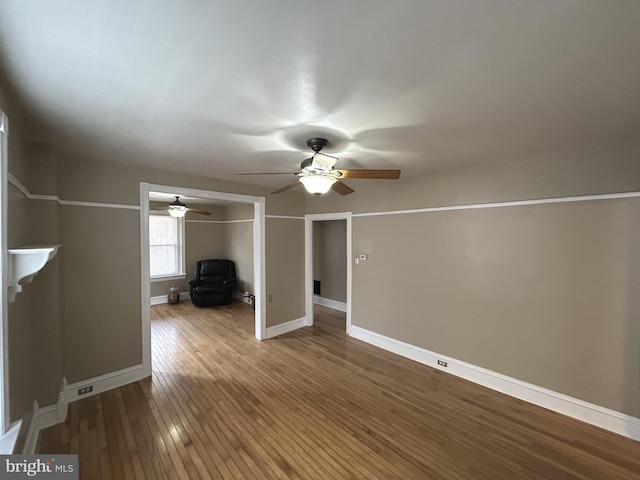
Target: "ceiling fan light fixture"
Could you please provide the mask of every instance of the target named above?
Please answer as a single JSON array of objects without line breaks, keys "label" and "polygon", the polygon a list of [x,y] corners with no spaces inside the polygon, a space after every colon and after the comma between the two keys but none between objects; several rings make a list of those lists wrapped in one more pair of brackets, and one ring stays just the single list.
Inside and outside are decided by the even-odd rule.
[{"label": "ceiling fan light fixture", "polygon": [[306,175],[300,177],[300,181],[308,192],[314,194],[323,194],[329,191],[334,183],[336,182],[336,178],[326,175]]},{"label": "ceiling fan light fixture", "polygon": [[185,206],[177,205],[170,205],[168,208],[168,212],[171,217],[177,218],[184,217],[187,212],[187,208]]},{"label": "ceiling fan light fixture", "polygon": [[312,156],[312,162],[311,166],[315,168],[329,172],[333,169],[334,165],[336,164],[337,158],[317,152]]}]

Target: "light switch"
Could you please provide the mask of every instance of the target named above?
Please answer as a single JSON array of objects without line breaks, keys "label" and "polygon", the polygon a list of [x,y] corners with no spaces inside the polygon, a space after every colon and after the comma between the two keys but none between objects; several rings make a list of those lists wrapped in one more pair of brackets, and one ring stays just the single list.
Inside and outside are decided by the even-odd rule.
[{"label": "light switch", "polygon": [[367,260],[367,255],[365,254],[360,254],[359,257],[360,260],[365,261]]}]

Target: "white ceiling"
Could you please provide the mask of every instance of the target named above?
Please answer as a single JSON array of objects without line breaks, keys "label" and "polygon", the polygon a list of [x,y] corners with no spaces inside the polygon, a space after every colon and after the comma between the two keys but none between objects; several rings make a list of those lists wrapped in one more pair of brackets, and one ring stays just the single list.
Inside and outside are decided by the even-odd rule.
[{"label": "white ceiling", "polygon": [[233,173],[253,171],[295,171],[308,152],[306,138],[322,135],[331,141],[325,152],[340,157],[339,168],[402,168],[403,176],[635,135],[640,131],[640,2],[633,0],[398,0],[302,0],[238,1],[78,0],[34,1],[0,0],[0,62],[8,89],[24,109],[29,137],[54,142],[61,152],[78,156],[181,171],[274,187],[291,181],[285,176],[236,177]]}]

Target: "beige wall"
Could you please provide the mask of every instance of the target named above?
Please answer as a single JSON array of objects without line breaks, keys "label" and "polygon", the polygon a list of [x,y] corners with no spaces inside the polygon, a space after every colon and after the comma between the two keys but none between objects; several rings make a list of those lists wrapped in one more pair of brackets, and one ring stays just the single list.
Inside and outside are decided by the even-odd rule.
[{"label": "beige wall", "polygon": [[[193,278],[193,274],[195,270],[195,265],[198,260],[213,258],[225,258],[226,254],[225,250],[226,246],[226,225],[218,223],[199,223],[187,222],[185,227],[186,231],[186,255],[187,281]],[[188,285],[186,285],[184,290],[180,291],[188,291]]]},{"label": "beige wall", "polygon": [[253,222],[239,222],[237,223],[228,223],[224,224],[225,230],[225,251],[224,258],[230,259],[235,262],[236,272],[238,282],[236,290],[240,292],[248,292],[255,295],[254,285],[253,250]]},{"label": "beige wall", "polygon": [[139,211],[110,208],[95,208],[80,206],[63,206],[61,215],[62,249],[62,280],[64,288],[62,315],[63,333],[63,363],[65,375],[70,383],[140,364],[142,360],[141,345],[141,328],[139,222]]},{"label": "beige wall", "polygon": [[80,158],[65,156],[58,158],[57,183],[57,195],[66,200],[112,203],[132,205],[139,205],[139,182],[147,182],[155,184],[190,188],[220,192],[259,196],[266,196],[266,214],[289,215],[304,215],[304,194],[297,192],[288,192],[278,195],[270,195],[270,189],[232,183],[200,176],[138,167],[129,167],[116,163],[98,162]]},{"label": "beige wall", "polygon": [[638,346],[638,303],[633,292],[640,291],[640,273],[633,271],[640,263],[640,199],[579,204],[552,205],[360,218],[354,220],[354,249],[368,254],[368,260],[354,267],[354,324],[397,339],[584,400],[633,415],[640,416],[640,350]]},{"label": "beige wall", "polygon": [[300,318],[305,315],[304,289],[304,220],[294,219],[268,218],[266,224],[266,242],[267,296],[271,295],[271,302],[267,301],[267,326],[272,326],[286,321]]},{"label": "beige wall", "polygon": [[[637,293],[640,288],[640,245],[639,200],[608,201],[363,217],[353,217],[353,254],[366,253],[370,259],[353,268],[353,324],[424,348],[634,416],[640,416],[640,306]],[[640,148],[634,143],[611,144],[544,154],[528,159],[494,163],[395,182],[349,182],[357,192],[341,199],[335,194],[306,204],[312,213],[350,210],[359,213],[452,205],[640,190]]]},{"label": "beige wall", "polygon": [[[37,387],[36,378],[37,362],[34,341],[36,333],[35,319],[30,307],[35,304],[34,291],[28,284],[8,307],[8,334],[9,384],[9,400],[11,421],[25,416],[37,395]],[[29,202],[14,188],[10,186],[9,191],[8,243],[10,247],[29,243],[29,226],[27,220],[29,216]]]},{"label": "beige wall", "polygon": [[[23,290],[8,307],[10,416],[13,421],[27,416],[32,412],[34,399],[41,405],[53,404],[57,397],[62,376],[60,305],[61,286],[59,280],[61,263],[58,255],[40,271],[31,283],[23,283]],[[8,243],[10,247],[33,244],[56,244],[60,242],[58,223],[58,207],[54,202],[29,200],[11,184],[8,190]],[[55,184],[55,153],[43,144],[24,141],[20,135],[19,122],[11,122],[9,141],[9,170],[23,184],[41,188],[44,193],[50,192]]]},{"label": "beige wall", "polygon": [[333,192],[319,198],[306,198],[306,213],[321,213],[351,211],[357,213],[518,200],[631,191],[640,190],[640,139],[617,142],[544,153],[527,157],[490,162],[473,166],[413,177],[402,177],[398,180],[345,180],[356,192],[346,196],[341,196]]},{"label": "beige wall", "polygon": [[[62,210],[63,262],[63,323],[64,369],[70,382],[77,381],[138,364],[141,360],[139,211],[85,206],[63,206]],[[194,176],[65,158],[58,158],[57,193],[62,199],[69,200],[139,205],[139,181],[190,188],[256,195],[261,195],[264,190]],[[267,309],[267,324],[273,325],[301,317],[304,313],[303,285],[304,243],[300,236],[289,236],[289,225],[268,221],[266,228],[267,238],[281,238],[277,246],[267,247],[267,289],[279,291]],[[291,195],[285,198],[267,197],[266,210],[271,213],[285,215],[302,215],[304,206],[301,196]],[[285,278],[280,277],[280,262],[271,262],[270,251],[278,255],[283,251],[287,253],[287,262],[301,267],[288,271]],[[95,282],[77,281],[86,277],[88,269]],[[190,235],[203,240],[208,245],[207,235]]]},{"label": "beige wall", "polygon": [[313,279],[321,281],[321,297],[341,302],[346,302],[347,278],[346,233],[346,220],[331,220],[327,221],[313,221]]},{"label": "beige wall", "polygon": [[254,218],[254,205],[245,203],[230,203],[225,205],[223,209],[223,219],[231,221],[236,220],[245,220]]}]

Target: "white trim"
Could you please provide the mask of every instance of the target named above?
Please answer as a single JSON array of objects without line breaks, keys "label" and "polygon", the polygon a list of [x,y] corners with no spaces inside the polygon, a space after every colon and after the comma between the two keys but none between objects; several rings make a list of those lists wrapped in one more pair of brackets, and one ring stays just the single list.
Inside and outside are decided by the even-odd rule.
[{"label": "white trim", "polygon": [[24,444],[22,454],[34,454],[37,447],[38,438],[41,431],[59,423],[57,417],[56,404],[41,408],[37,408],[37,401],[34,401],[34,412]]},{"label": "white trim", "polygon": [[300,318],[289,321],[276,325],[266,328],[266,338],[269,339],[282,335],[306,326],[306,317],[300,317]]},{"label": "white trim", "polygon": [[170,275],[151,277],[153,276],[150,276],[150,283],[165,281],[180,279],[183,279],[187,277],[187,273],[182,273],[178,274]]},{"label": "white trim", "polygon": [[221,224],[242,223],[247,223],[255,221],[252,219],[247,219],[245,220],[186,220],[187,223],[206,223]]},{"label": "white trim", "polygon": [[[640,198],[640,191],[561,197],[556,197],[526,200],[508,201],[433,207],[388,211],[368,212],[351,214],[354,217],[361,217],[426,213],[446,211],[495,208],[576,202],[600,201],[635,198]],[[136,205],[118,204],[98,202],[92,202],[65,200],[56,195],[30,193],[24,185],[9,172],[6,179],[22,192],[25,197],[35,200],[44,200],[55,201],[61,205],[127,209],[138,210],[142,207]],[[253,221],[250,219],[246,220],[219,221],[211,220],[187,220],[187,222],[202,223],[228,223]],[[265,215],[265,218],[274,219],[289,219],[304,220],[306,217],[281,215]],[[315,214],[314,216],[321,217],[325,216],[330,217],[335,214]],[[234,194],[223,194],[233,197],[245,197],[244,195]],[[233,198],[227,200],[247,203],[247,201]],[[186,188],[182,190],[198,191]],[[258,198],[256,197],[245,196],[249,198]]]},{"label": "white trim", "polygon": [[[373,332],[357,326],[351,326],[351,335],[355,338],[410,359],[508,395],[605,429],[635,440],[640,442],[640,419],[581,400],[480,367],[443,355]],[[447,362],[448,367],[440,367],[437,363],[438,358]]]},{"label": "white trim", "polygon": [[256,297],[255,320],[255,337],[261,341],[266,335],[266,305],[265,301],[266,293],[265,232],[265,198],[261,197],[164,185],[152,184],[145,182],[140,182],[140,242],[141,264],[141,319],[143,363],[147,376],[151,375],[151,331],[150,308],[149,251],[148,219],[149,213],[149,192],[169,193],[182,196],[195,197],[241,203],[254,203],[253,236],[254,284]]},{"label": "white trim", "polygon": [[41,429],[39,422],[39,411],[38,402],[34,400],[34,405],[33,412],[23,447],[22,454],[34,454],[37,444],[39,433]]},{"label": "white trim", "polygon": [[67,200],[58,200],[59,205],[80,206],[87,207],[110,208],[121,209],[138,210],[141,208],[137,205],[115,204],[110,203],[94,202],[77,201]]},{"label": "white trim", "polygon": [[54,201],[60,205],[81,206],[92,207],[125,209],[138,210],[140,207],[136,205],[116,204],[99,202],[92,202],[68,200],[62,200],[58,195],[42,194],[31,194],[28,190],[17,178],[10,173],[7,174],[8,181],[14,186],[27,198],[31,200],[41,200]]},{"label": "white trim", "polygon": [[251,305],[251,302],[250,302],[248,297],[245,296],[245,293],[240,291],[234,290],[233,293],[233,298],[234,298],[244,303]]},{"label": "white trim", "polygon": [[150,191],[161,193],[169,193],[176,192],[176,195],[183,196],[188,196],[232,202],[243,203],[258,203],[262,197],[248,195],[214,191],[210,190],[206,190],[177,186],[153,184],[148,184]]},{"label": "white trim", "polygon": [[351,212],[347,212],[346,219],[346,247],[347,269],[347,277],[346,286],[347,290],[346,295],[346,333],[351,335],[352,321],[352,274],[353,264],[351,261],[351,257],[353,250],[352,220],[352,216]]},{"label": "white trim", "polygon": [[[33,196],[19,180],[8,171],[7,178],[8,182],[14,185],[23,195],[29,199],[32,199]],[[56,200],[56,197],[47,195],[46,197],[52,197],[50,198],[46,198],[52,200]]]},{"label": "white trim", "polygon": [[[63,379],[57,403],[43,408],[38,408],[38,403],[34,400],[34,411],[23,448],[23,454],[34,454],[40,431],[47,428],[65,421],[69,403],[129,384],[146,378],[144,365],[139,365],[71,384],[67,384],[65,379]],[[78,395],[78,389],[87,386],[92,386],[93,390],[86,394]]]},{"label": "white trim", "polygon": [[9,372],[9,366],[8,315],[8,309],[9,265],[7,231],[8,233],[8,185],[7,181],[9,176],[8,167],[8,131],[9,127],[7,115],[0,111],[0,273],[0,346],[1,350],[0,355],[0,438],[4,438],[5,434],[9,434],[10,417]]},{"label": "white trim", "polygon": [[0,436],[0,454],[13,454],[15,447],[18,435],[21,427],[22,421],[18,421],[9,428],[5,434]]},{"label": "white trim", "polygon": [[314,294],[313,299],[314,304],[322,305],[323,306],[346,313],[347,309],[346,302],[342,302],[323,297]]},{"label": "white trim", "polygon": [[635,198],[640,197],[640,192],[626,192],[622,193],[601,194],[577,196],[548,198],[527,200],[486,203],[458,205],[450,206],[432,207],[402,210],[361,213],[353,214],[353,217],[363,217],[393,215],[424,213],[447,211],[479,209],[509,207],[548,204],[613,200]]},{"label": "white trim", "polygon": [[187,273],[186,272],[186,223],[184,217],[177,217],[178,231],[178,253],[177,257],[178,263],[177,273],[174,275],[183,275],[186,277]]},{"label": "white trim", "polygon": [[269,219],[286,219],[303,220],[306,218],[304,217],[296,216],[276,215],[266,215],[265,217]]},{"label": "white trim", "polygon": [[149,277],[150,272],[149,223],[149,184],[145,182],[140,182],[140,197],[139,201],[140,209],[140,237],[141,259],[141,306],[142,362],[147,377],[152,374],[151,350],[151,332],[150,309],[151,302],[150,293],[150,289],[151,281]]},{"label": "white trim", "polygon": [[346,282],[347,292],[347,300],[343,311],[346,311],[346,331],[349,335],[351,330],[352,313],[351,309],[352,301],[352,264],[351,260],[352,254],[352,212],[338,212],[340,213],[310,214],[305,215],[305,311],[306,325],[309,326],[313,325],[313,306],[314,302],[313,285],[313,234],[312,225],[314,221],[339,220],[346,220],[346,239],[347,277]]},{"label": "white trim", "polygon": [[258,340],[267,339],[266,314],[266,234],[265,205],[266,201],[264,197],[260,197],[258,202],[254,203],[253,241],[253,246],[254,250],[253,259],[254,280],[255,310],[254,316],[255,320],[255,335]]},{"label": "white trim", "polygon": [[[150,297],[150,305],[153,306],[153,305],[166,304],[168,303],[168,294],[164,295],[162,295]],[[188,292],[180,292],[179,297],[180,301],[190,300],[190,293]]]},{"label": "white trim", "polygon": [[55,425],[59,423],[57,415],[57,405],[53,404],[46,407],[40,408],[38,411],[38,427],[40,431]]},{"label": "white trim", "polygon": [[[66,420],[66,411],[68,404],[81,398],[87,398],[143,379],[149,376],[145,372],[145,367],[142,363],[135,366],[112,372],[100,376],[69,384],[63,383],[63,387],[58,402],[57,411],[65,411],[65,418],[62,419],[58,418],[58,422]],[[93,388],[91,392],[81,395],[78,394],[78,389],[83,388],[91,385]]]},{"label": "white trim", "polygon": [[313,232],[312,221],[308,216],[305,220],[305,326],[312,326],[314,321],[313,306]]}]

